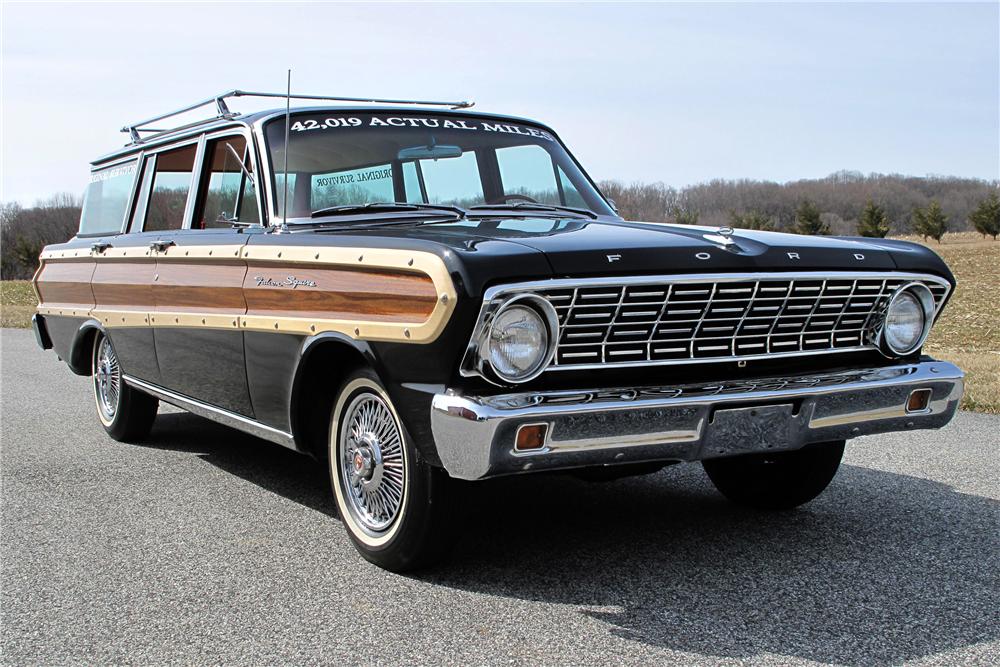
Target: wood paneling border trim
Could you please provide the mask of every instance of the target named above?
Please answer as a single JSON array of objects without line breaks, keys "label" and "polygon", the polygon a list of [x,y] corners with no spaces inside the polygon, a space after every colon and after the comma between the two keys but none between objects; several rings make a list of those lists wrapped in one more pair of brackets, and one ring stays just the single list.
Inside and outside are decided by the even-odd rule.
[{"label": "wood paneling border trim", "polygon": [[[37,294],[45,297],[38,306],[39,314],[97,318],[107,327],[199,327],[302,334],[307,335],[335,331],[357,339],[428,343],[438,338],[456,306],[457,293],[443,260],[434,253],[378,248],[219,245],[215,246],[174,246],[160,252],[141,247],[109,248],[102,252],[77,249],[44,252],[33,283]],[[126,306],[105,306],[62,301],[60,294],[78,296],[85,287],[47,278],[46,267],[53,278],[67,275],[59,264],[84,261],[98,266],[123,260],[128,262],[145,261],[167,270],[166,263],[178,262],[169,272],[186,269],[198,271],[198,265],[246,266],[242,289],[246,302],[238,308],[231,298],[224,304],[213,303],[211,285],[197,286],[193,275],[190,289],[172,292],[185,295],[185,307],[171,307],[171,287],[159,291],[157,282],[152,283],[153,303],[137,303]],[[257,285],[258,274],[280,283],[298,271],[314,284],[280,287],[268,282]],[[151,286],[135,285],[137,298]],[[193,305],[204,298],[204,307]],[[206,279],[217,272],[205,271]]]}]

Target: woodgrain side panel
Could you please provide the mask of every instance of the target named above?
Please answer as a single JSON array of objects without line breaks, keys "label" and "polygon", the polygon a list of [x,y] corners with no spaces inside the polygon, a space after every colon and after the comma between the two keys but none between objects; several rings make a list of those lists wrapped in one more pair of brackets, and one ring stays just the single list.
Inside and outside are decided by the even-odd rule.
[{"label": "woodgrain side panel", "polygon": [[94,261],[88,259],[52,260],[43,261],[35,277],[35,287],[39,300],[39,307],[48,311],[66,309],[77,311],[89,311],[95,304],[91,281],[95,268]]},{"label": "woodgrain side panel", "polygon": [[155,273],[155,258],[144,258],[130,259],[99,259],[92,280],[92,285],[95,301],[93,315],[108,326],[148,326],[148,314],[153,305],[153,294],[152,289]]},{"label": "woodgrain side panel", "polygon": [[243,292],[244,278],[247,272],[246,266],[240,262],[229,261],[210,264],[204,262],[174,261],[170,262],[159,262],[157,266],[157,278],[153,286],[154,305],[153,312],[188,312],[212,314],[225,314],[235,316],[245,313],[246,307]]},{"label": "woodgrain side panel", "polygon": [[[442,259],[430,253],[382,248],[293,246],[271,245],[259,247],[232,245],[176,246],[157,252],[140,245],[121,245],[95,255],[79,249],[42,252],[43,265],[67,265],[50,271],[39,269],[37,287],[44,303],[56,298],[81,300],[74,312],[95,317],[108,327],[186,327],[310,334],[335,331],[360,339],[426,343],[438,338],[456,304],[455,286]],[[41,305],[38,312],[59,312]],[[89,289],[85,274],[91,272]]]},{"label": "woodgrain side panel", "polygon": [[430,277],[426,275],[398,271],[353,269],[337,267],[324,268],[319,266],[263,265],[251,263],[244,282],[248,316],[296,317],[318,319],[350,319],[362,321],[422,323],[433,313],[437,297],[435,287]]},{"label": "woodgrain side panel", "polygon": [[92,281],[96,309],[149,310],[153,303],[152,285],[155,272],[155,260],[127,260],[123,261],[101,260],[97,264]]}]

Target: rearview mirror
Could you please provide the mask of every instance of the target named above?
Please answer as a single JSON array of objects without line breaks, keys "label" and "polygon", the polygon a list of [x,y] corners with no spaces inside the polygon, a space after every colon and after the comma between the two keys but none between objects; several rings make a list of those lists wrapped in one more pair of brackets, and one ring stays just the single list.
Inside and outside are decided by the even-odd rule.
[{"label": "rearview mirror", "polygon": [[401,149],[397,155],[397,159],[402,160],[412,160],[456,158],[461,157],[463,152],[461,146],[451,145],[432,144]]}]

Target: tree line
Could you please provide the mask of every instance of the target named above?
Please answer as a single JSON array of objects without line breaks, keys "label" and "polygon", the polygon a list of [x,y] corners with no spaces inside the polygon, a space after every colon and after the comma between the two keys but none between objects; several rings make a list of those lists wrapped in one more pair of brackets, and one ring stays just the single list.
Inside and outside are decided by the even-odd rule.
[{"label": "tree line", "polygon": [[[911,233],[939,241],[947,231],[976,231],[995,240],[1000,233],[1000,182],[950,177],[917,177],[839,172],[826,178],[780,183],[748,180],[715,180],[678,189],[659,183],[634,183],[626,185],[612,180],[600,183],[601,190],[614,201],[622,216],[631,220],[721,226],[815,234],[856,235],[878,237]],[[62,193],[28,208],[14,203],[0,204],[0,276],[4,279],[27,279],[33,275],[42,246],[69,240],[77,231],[81,206],[80,197]]]},{"label": "tree line", "polygon": [[74,236],[78,228],[82,203],[79,197],[68,194],[58,194],[27,209],[16,203],[0,203],[0,279],[31,279],[38,264],[38,257],[44,245],[63,242]]},{"label": "tree line", "polygon": [[611,180],[600,183],[601,190],[615,201],[620,212],[626,219],[721,226],[815,234],[883,236],[909,234],[938,239],[947,231],[976,231],[996,238],[1000,224],[996,220],[1000,182],[954,177],[915,177],[842,171],[823,178],[780,183],[754,180],[715,180],[678,189],[661,183],[623,183]]}]

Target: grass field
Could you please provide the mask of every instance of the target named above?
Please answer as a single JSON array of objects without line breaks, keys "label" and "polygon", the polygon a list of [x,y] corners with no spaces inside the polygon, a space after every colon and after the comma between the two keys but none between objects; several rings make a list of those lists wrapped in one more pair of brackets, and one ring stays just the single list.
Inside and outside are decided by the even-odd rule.
[{"label": "grass field", "polygon": [[[967,232],[946,235],[943,243],[930,242],[926,244],[945,260],[957,278],[958,286],[942,317],[933,330],[924,349],[928,354],[958,364],[967,374],[966,390],[962,405],[964,409],[1000,414],[1000,288],[1000,241],[984,240],[981,235]],[[913,241],[922,242],[917,238],[907,238]]]},{"label": "grass field", "polygon": [[10,327],[25,328],[30,327],[30,320],[37,304],[37,299],[29,281],[23,280],[16,280],[12,281],[4,280],[0,282],[0,327]]},{"label": "grass field", "polygon": [[[962,407],[966,409],[1000,414],[1000,288],[1000,244],[972,233],[947,234],[943,244],[932,242],[926,244],[943,257],[958,279],[958,287],[941,320],[934,329],[925,348],[930,355],[956,363],[968,373],[966,391]],[[28,327],[35,305],[35,296],[28,281],[0,281],[0,327]]]}]

